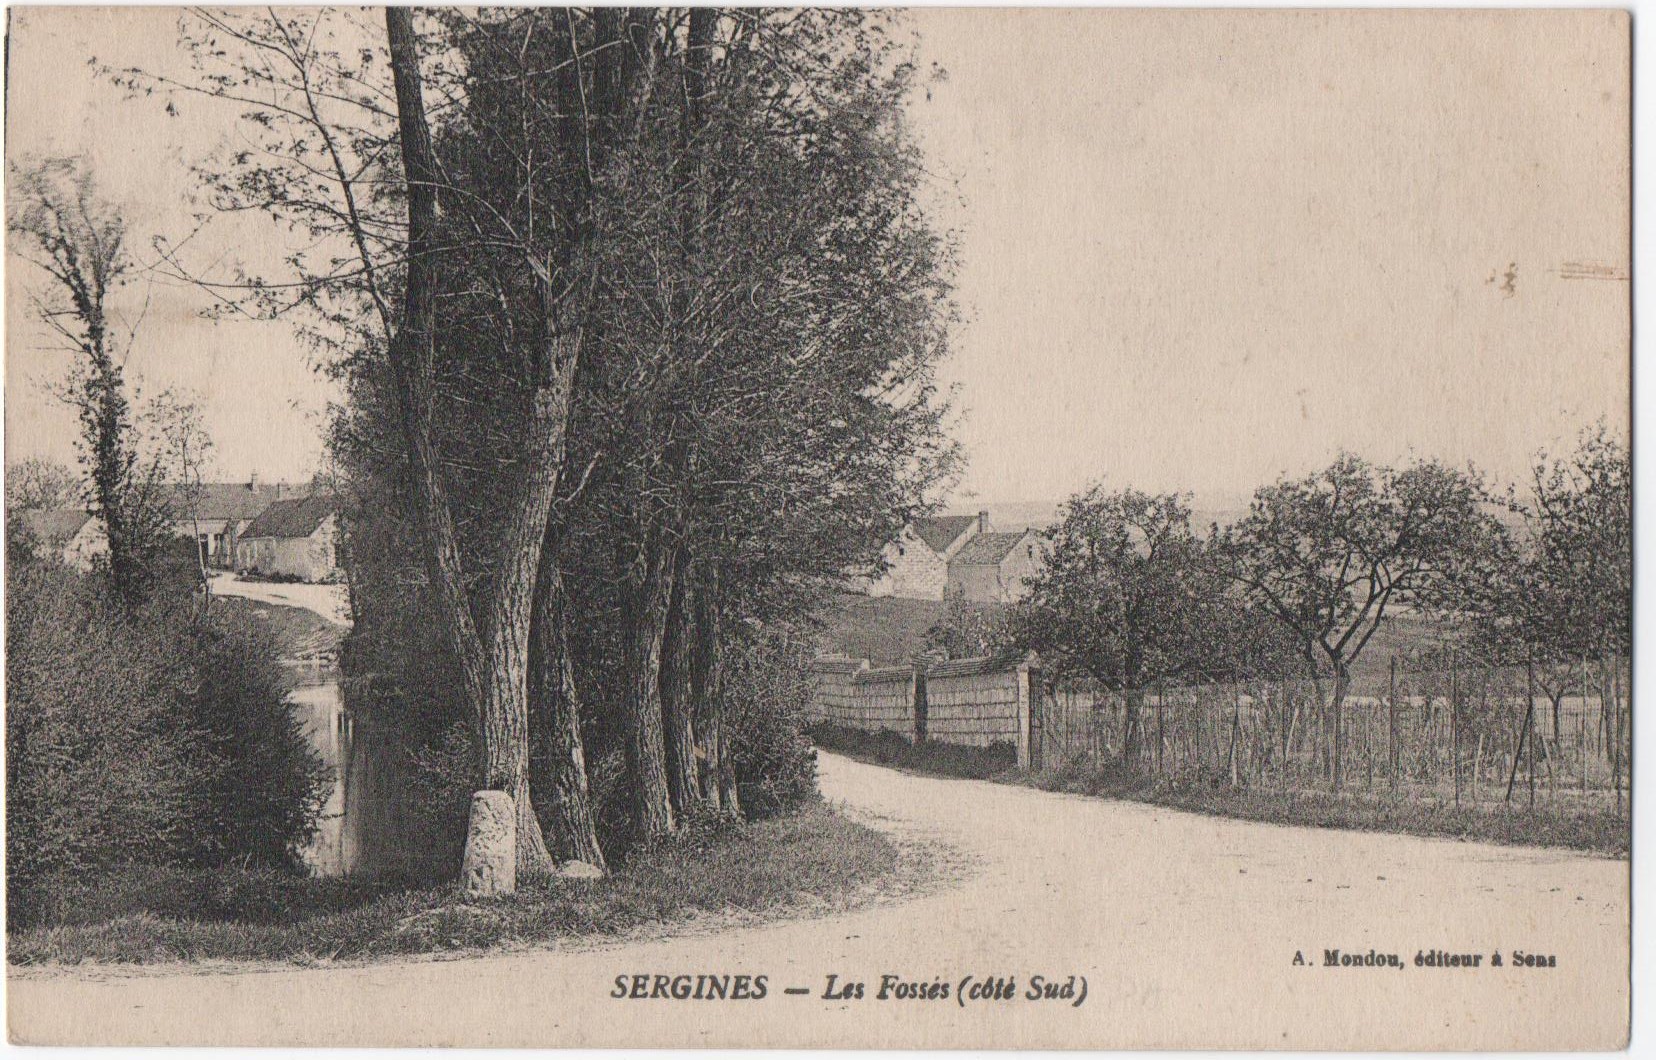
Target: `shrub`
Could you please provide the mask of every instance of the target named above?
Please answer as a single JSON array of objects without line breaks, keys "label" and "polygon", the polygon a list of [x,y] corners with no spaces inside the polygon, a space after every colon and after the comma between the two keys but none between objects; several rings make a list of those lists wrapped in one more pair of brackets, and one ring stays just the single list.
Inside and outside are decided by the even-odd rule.
[{"label": "shrub", "polygon": [[271,645],[234,621],[198,620],[189,591],[163,593],[133,612],[117,604],[103,579],[77,574],[59,564],[36,562],[10,568],[7,598],[7,855],[9,915],[19,923],[59,920],[77,902],[121,877],[145,868],[255,863],[292,869],[298,848],[310,835],[327,778],[293,717]]},{"label": "shrub", "polygon": [[250,624],[245,618],[221,613],[186,631],[195,653],[197,684],[189,698],[194,708],[200,775],[197,788],[204,801],[196,820],[201,845],[196,856],[209,863],[237,862],[298,869],[298,847],[308,837],[330,788],[331,776],[314,751],[286,693],[288,678],[283,672],[268,632]]},{"label": "shrub", "polygon": [[30,565],[12,571],[7,599],[7,850],[9,915],[17,921],[55,917],[76,891],[124,865],[181,858],[187,849],[195,796],[192,718],[177,692],[186,680],[150,615],[130,620],[99,604],[90,581],[56,565]]},{"label": "shrub", "polygon": [[815,797],[816,792],[816,755],[805,733],[805,713],[812,691],[803,653],[790,644],[773,638],[740,642],[730,654],[726,672],[726,730],[742,807],[749,817],[770,816]]}]

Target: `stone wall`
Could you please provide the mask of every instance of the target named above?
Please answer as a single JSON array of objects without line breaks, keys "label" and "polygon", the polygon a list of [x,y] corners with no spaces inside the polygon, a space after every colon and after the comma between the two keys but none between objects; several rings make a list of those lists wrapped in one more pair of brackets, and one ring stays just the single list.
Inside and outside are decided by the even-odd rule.
[{"label": "stone wall", "polygon": [[1019,767],[1029,766],[1030,703],[1032,658],[1016,654],[918,664],[914,667],[871,668],[867,660],[828,656],[812,664],[816,691],[811,708],[812,720],[863,731],[893,731],[911,741],[924,740],[979,747],[1005,742],[1016,746]]},{"label": "stone wall", "polygon": [[816,688],[812,711],[813,720],[864,731],[892,731],[912,740],[915,732],[915,670],[908,666],[872,668],[867,660],[826,658],[817,660],[813,670]]},{"label": "stone wall", "polygon": [[926,672],[926,738],[948,743],[984,747],[994,743],[1018,743],[1028,724],[1027,700],[1028,674],[1022,660],[991,657],[948,661],[931,665]]}]

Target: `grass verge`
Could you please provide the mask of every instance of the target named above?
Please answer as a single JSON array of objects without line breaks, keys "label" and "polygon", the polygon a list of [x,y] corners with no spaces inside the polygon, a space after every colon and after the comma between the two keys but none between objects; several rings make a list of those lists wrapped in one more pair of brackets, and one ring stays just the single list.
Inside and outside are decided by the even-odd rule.
[{"label": "grass verge", "polygon": [[1457,806],[1443,798],[1394,796],[1386,791],[1335,794],[1317,791],[1232,787],[1225,783],[1175,783],[1127,771],[1115,765],[1080,762],[1031,774],[1015,769],[1015,749],[1004,744],[982,749],[927,742],[911,744],[895,733],[871,733],[818,724],[808,731],[819,746],[860,760],[933,775],[1025,784],[1046,790],[1128,800],[1213,815],[1280,824],[1394,833],[1525,846],[1559,847],[1614,857],[1628,857],[1631,835],[1627,817],[1613,812],[1539,807],[1533,811],[1520,802]]},{"label": "grass verge", "polygon": [[182,916],[161,894],[143,911],[94,920],[96,905],[84,907],[76,923],[14,931],[8,940],[11,964],[150,963],[216,960],[281,960],[308,963],[543,944],[554,940],[613,935],[654,923],[667,923],[699,913],[763,913],[845,898],[895,870],[900,854],[884,837],[817,804],[754,824],[704,826],[673,838],[604,880],[557,879],[521,888],[514,896],[468,901],[452,886],[420,888],[370,884],[356,880],[235,879],[190,902],[191,912]]},{"label": "grass verge", "polygon": [[985,748],[955,745],[931,740],[913,743],[892,731],[870,732],[820,723],[807,728],[806,733],[820,746],[864,761],[922,773],[968,779],[992,779],[1016,770],[1016,749],[1010,743],[998,743]]}]

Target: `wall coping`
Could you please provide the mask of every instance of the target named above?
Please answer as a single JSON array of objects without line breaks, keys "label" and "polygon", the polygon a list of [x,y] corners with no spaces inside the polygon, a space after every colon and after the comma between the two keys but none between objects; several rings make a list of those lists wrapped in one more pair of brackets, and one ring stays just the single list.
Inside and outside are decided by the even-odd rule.
[{"label": "wall coping", "polygon": [[914,667],[904,666],[869,668],[855,673],[852,680],[858,684],[889,682],[900,678],[905,681],[912,680],[915,672]]},{"label": "wall coping", "polygon": [[927,678],[969,676],[1003,672],[1014,673],[1033,665],[1035,658],[1033,654],[1013,651],[988,656],[958,659],[935,663],[926,667]]},{"label": "wall coping", "polygon": [[1009,651],[993,655],[941,661],[917,660],[914,665],[873,667],[869,659],[854,659],[842,656],[820,656],[812,661],[810,668],[815,673],[850,674],[858,683],[906,678],[917,671],[928,678],[971,676],[995,673],[1016,673],[1038,664],[1038,657],[1033,653]]}]

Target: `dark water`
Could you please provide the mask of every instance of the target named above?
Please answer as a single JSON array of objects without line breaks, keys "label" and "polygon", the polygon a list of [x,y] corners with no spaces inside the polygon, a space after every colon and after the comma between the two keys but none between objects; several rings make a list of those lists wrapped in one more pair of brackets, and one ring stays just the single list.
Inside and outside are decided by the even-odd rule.
[{"label": "dark water", "polygon": [[347,789],[352,733],[351,719],[345,711],[339,673],[330,664],[293,661],[286,663],[297,682],[290,696],[307,736],[333,777],[333,783],[314,836],[304,851],[305,860],[315,874],[324,876],[341,875],[353,869],[357,859],[358,839],[347,815]]}]

